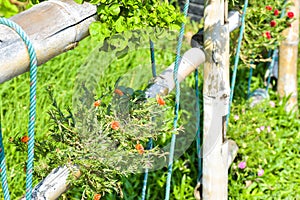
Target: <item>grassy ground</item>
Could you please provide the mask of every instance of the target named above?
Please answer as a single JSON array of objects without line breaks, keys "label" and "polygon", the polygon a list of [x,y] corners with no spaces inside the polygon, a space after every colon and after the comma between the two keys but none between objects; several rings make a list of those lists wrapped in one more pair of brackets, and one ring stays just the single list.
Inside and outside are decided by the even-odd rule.
[{"label": "grassy ground", "polygon": [[[300,179],[299,169],[300,157],[299,151],[300,123],[298,117],[284,112],[284,103],[280,102],[275,92],[270,91],[271,99],[275,104],[275,108],[269,101],[259,107],[251,109],[245,100],[248,70],[239,70],[234,102],[228,132],[228,136],[236,141],[240,148],[238,155],[229,172],[229,199],[299,199]],[[29,78],[27,73],[0,85],[0,110],[4,144],[8,169],[8,181],[11,192],[11,198],[16,199],[24,194],[25,189],[25,174],[23,170],[25,164],[27,152],[19,152],[10,141],[26,134],[27,130]],[[55,98],[62,108],[71,107],[74,84],[78,70],[95,46],[87,39],[80,43],[79,47],[53,59],[39,68],[38,77],[37,110],[36,139],[48,137],[49,130],[51,126],[47,112],[51,109],[51,101],[47,92],[48,86],[53,89]],[[193,190],[196,183],[197,172],[195,144],[193,144],[180,159],[175,161],[173,174],[171,199],[193,199]],[[120,60],[115,69],[110,69],[109,74],[100,80],[104,83],[112,83],[117,79],[118,75],[135,68],[141,61],[150,58],[147,53],[137,53],[124,60]],[[161,170],[149,175],[148,199],[163,199],[164,191],[166,176],[166,169]],[[124,178],[122,187],[124,199],[136,199],[140,197],[142,182],[142,175],[138,174]],[[173,61],[173,53],[167,53],[163,50],[157,50],[157,60],[160,64],[159,72],[163,67],[163,62],[166,66]],[[264,87],[262,78],[264,69],[256,70],[256,72],[252,89],[259,87]],[[67,196],[61,197],[67,199],[80,199],[81,188],[75,188]],[[183,87],[195,87],[191,76],[183,85]],[[246,161],[247,165],[246,169],[238,169],[238,163],[242,161]],[[104,199],[117,199],[118,194],[108,194]],[[265,170],[263,176],[258,176],[257,171],[261,169]],[[40,180],[35,179],[35,184]],[[183,92],[182,96],[187,95]]]}]

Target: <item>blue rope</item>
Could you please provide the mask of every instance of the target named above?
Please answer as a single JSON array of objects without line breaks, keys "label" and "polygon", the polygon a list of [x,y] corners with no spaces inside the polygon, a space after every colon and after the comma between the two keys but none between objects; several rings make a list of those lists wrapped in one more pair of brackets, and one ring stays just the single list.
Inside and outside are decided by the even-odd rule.
[{"label": "blue rope", "polygon": [[269,73],[267,81],[266,91],[267,93],[270,85],[271,78],[271,74],[272,72],[276,61],[278,61],[278,49],[274,49],[276,50],[273,50],[271,64],[270,62],[269,69]]},{"label": "blue rope", "polygon": [[1,158],[0,162],[1,176],[2,189],[4,194],[4,198],[5,200],[9,200],[10,198],[9,190],[7,181],[6,168],[6,164],[4,148],[2,135],[2,131],[1,122],[0,125],[0,160]]},{"label": "blue rope", "polygon": [[[152,74],[155,79],[156,76],[156,67],[155,58],[154,45],[152,40],[151,39],[149,40],[150,44],[150,48],[151,60]],[[143,183],[142,192],[142,200],[144,200],[146,199],[146,195],[147,185],[149,169],[147,167],[145,170]],[[149,140],[147,149],[152,149],[153,147],[153,141],[151,137],[150,140]]]},{"label": "blue rope", "polygon": [[28,144],[28,155],[26,171],[26,200],[31,200],[32,190],[33,167],[34,157],[34,133],[36,114],[36,95],[37,73],[37,59],[35,51],[31,42],[29,38],[25,32],[23,31],[21,27],[12,21],[5,18],[0,18],[0,24],[1,24],[5,25],[11,28],[19,34],[19,35],[27,46],[30,59],[30,105],[29,112],[28,135],[29,139]]},{"label": "blue rope", "polygon": [[197,182],[200,182],[200,180],[202,176],[202,164],[201,147],[201,139],[200,122],[200,103],[198,82],[199,82],[198,75],[198,71],[196,68],[194,76],[195,78],[195,87],[196,105],[196,113],[197,117],[196,122],[196,129],[197,127],[196,134],[196,146],[197,150],[198,164],[198,173]]},{"label": "blue rope", "polygon": [[152,40],[150,38],[150,47],[151,59],[152,73],[153,77],[155,78],[157,76],[156,73],[156,67],[154,49],[154,45]]},{"label": "blue rope", "polygon": [[249,74],[248,81],[247,97],[247,98],[251,98],[250,97],[251,90],[250,92],[251,83],[253,74],[253,68],[250,66]]},{"label": "blue rope", "polygon": [[[274,69],[273,68],[272,63],[272,59],[271,62],[268,62],[268,65],[267,65],[270,73],[269,74],[267,79],[267,83],[266,90],[268,93],[268,89],[270,81],[271,75],[271,71],[270,70]],[[273,57],[273,52],[274,51],[270,50],[268,52],[268,58]]]},{"label": "blue rope", "polygon": [[[179,113],[180,93],[180,85],[178,79],[178,70],[179,66],[180,54],[185,27],[185,23],[182,23],[180,31],[177,45],[175,61],[174,68],[173,77],[175,84],[176,97],[175,100],[175,109],[174,111],[175,117],[174,116],[173,126],[175,132],[177,128],[177,124]],[[176,138],[176,134],[173,133],[172,136],[171,141],[169,158],[168,167],[168,172],[166,186],[165,200],[169,200],[170,196],[170,190],[172,173],[172,169],[173,163],[174,153]],[[187,14],[189,6],[189,0],[186,0],[185,5],[183,11],[186,18]]]},{"label": "blue rope", "polygon": [[[147,167],[145,170],[143,183],[142,194],[142,200],[145,200],[146,198],[147,183],[148,179],[149,170]],[[147,150],[149,150],[153,148],[153,141],[151,137],[148,143]]]},{"label": "blue rope", "polygon": [[231,106],[233,98],[235,84],[237,71],[239,60],[241,44],[243,37],[243,35],[245,27],[245,18],[246,12],[248,5],[248,0],[245,0],[244,5],[242,17],[241,22],[242,23],[241,26],[239,34],[237,50],[235,58],[234,67],[234,69],[231,81],[231,85],[230,98],[229,103],[228,114],[226,118],[226,127],[228,127],[228,125],[230,114]]}]

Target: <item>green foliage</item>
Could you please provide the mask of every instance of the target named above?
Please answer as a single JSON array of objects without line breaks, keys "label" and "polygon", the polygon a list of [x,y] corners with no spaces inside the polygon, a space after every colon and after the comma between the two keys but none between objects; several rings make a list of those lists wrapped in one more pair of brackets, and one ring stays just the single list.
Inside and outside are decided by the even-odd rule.
[{"label": "green foliage", "polygon": [[[298,192],[299,187],[297,178],[300,174],[298,173],[300,157],[298,156],[300,147],[298,141],[300,137],[300,124],[295,114],[285,112],[285,104],[287,99],[281,102],[275,99],[271,101],[267,100],[261,104],[253,108],[249,108],[246,103],[234,106],[232,112],[232,116],[228,131],[231,138],[235,140],[240,148],[236,159],[230,169],[229,180],[229,193],[230,199],[258,199],[275,198],[282,199],[299,198]],[[246,161],[246,169],[238,169],[238,162]],[[264,170],[264,173],[261,177],[258,173],[259,170]]]},{"label": "green foliage", "polygon": [[16,14],[19,11],[17,6],[12,4],[11,4],[9,0],[0,0],[0,17],[9,17]]},{"label": "green foliage", "polygon": [[[283,30],[289,27],[294,18],[289,18],[286,13],[288,8],[291,4],[291,3],[280,0],[271,0],[267,1],[250,1],[247,10],[245,20],[245,28],[243,42],[242,40],[241,56],[240,56],[244,63],[249,66],[251,62],[256,63],[269,61],[269,58],[267,58],[266,51],[277,48],[281,41],[285,38],[281,35]],[[250,66],[255,67],[255,65],[253,64]],[[283,17],[280,16],[283,12]]]},{"label": "green foliage", "polygon": [[97,12],[99,17],[98,21],[91,24],[90,29],[91,36],[102,42],[105,38],[118,33],[120,33],[126,30],[145,29],[143,28],[151,27],[164,28],[172,30],[179,30],[181,23],[185,21],[184,16],[180,13],[179,9],[168,3],[168,1],[152,0],[124,0],[120,1],[116,0],[93,0],[88,2],[93,4],[97,4]]},{"label": "green foliage", "polygon": [[38,1],[32,0],[34,1],[26,0],[0,0],[0,17],[4,17],[8,18],[12,16],[17,14],[18,13],[30,8],[32,5],[38,3]]}]

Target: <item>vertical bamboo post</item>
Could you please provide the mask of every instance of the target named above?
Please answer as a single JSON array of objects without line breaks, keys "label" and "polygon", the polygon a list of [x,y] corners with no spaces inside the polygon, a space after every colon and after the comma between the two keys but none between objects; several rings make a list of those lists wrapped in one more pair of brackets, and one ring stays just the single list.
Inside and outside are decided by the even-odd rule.
[{"label": "vertical bamboo post", "polygon": [[292,0],[293,6],[291,6],[289,11],[293,12],[296,19],[291,25],[292,27],[288,28],[283,31],[283,35],[287,38],[281,43],[279,50],[279,70],[278,87],[277,89],[280,96],[282,98],[285,96],[291,95],[287,103],[286,107],[286,111],[298,111],[297,94],[297,63],[298,53],[299,31],[299,0]]},{"label": "vertical bamboo post", "polygon": [[228,156],[229,152],[228,148],[230,148],[226,139],[226,129],[225,124],[226,116],[228,113],[228,107],[230,90],[229,85],[229,30],[227,21],[227,0],[205,0],[204,21],[204,45],[206,56],[206,60],[204,66],[204,83],[203,87],[204,107],[203,159],[203,174],[202,185],[203,183],[202,199],[219,199],[217,200],[227,199],[228,193]]}]

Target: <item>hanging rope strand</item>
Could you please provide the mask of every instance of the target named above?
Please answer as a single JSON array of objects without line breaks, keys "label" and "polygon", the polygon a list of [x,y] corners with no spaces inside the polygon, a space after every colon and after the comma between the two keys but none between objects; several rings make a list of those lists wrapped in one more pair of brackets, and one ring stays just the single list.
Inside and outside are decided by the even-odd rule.
[{"label": "hanging rope strand", "polygon": [[196,142],[197,155],[198,163],[198,173],[197,182],[199,183],[202,176],[202,164],[201,147],[201,141],[200,116],[200,102],[198,82],[199,82],[198,74],[198,70],[196,68],[194,76],[195,78],[195,87],[196,105]]},{"label": "hanging rope strand", "polygon": [[150,49],[151,59],[152,75],[154,79],[157,75],[156,74],[156,65],[155,58],[154,45],[153,41],[151,39],[149,40],[150,44]]},{"label": "hanging rope strand", "polygon": [[239,34],[237,50],[235,57],[234,68],[232,77],[231,82],[230,98],[229,103],[228,114],[226,118],[226,127],[228,127],[228,125],[230,114],[231,106],[233,98],[235,85],[237,71],[239,60],[241,44],[243,37],[243,35],[245,27],[245,18],[246,12],[248,5],[248,0],[245,0],[244,5],[242,17],[241,22],[241,26]]},{"label": "hanging rope strand", "polygon": [[[143,183],[142,194],[142,200],[145,200],[146,198],[147,183],[148,179],[149,170],[147,167],[145,170]],[[148,147],[147,149],[149,150],[153,148],[153,141],[151,137],[148,143]]]},{"label": "hanging rope strand", "polygon": [[28,144],[28,155],[26,171],[26,200],[30,200],[31,199],[32,191],[32,181],[33,173],[34,151],[34,133],[36,114],[36,94],[37,72],[37,59],[35,51],[31,42],[29,38],[25,32],[23,31],[21,27],[12,21],[4,18],[0,18],[0,24],[6,25],[7,26],[11,28],[18,33],[26,45],[27,47],[30,59],[30,105],[29,112],[28,135],[29,139]]},{"label": "hanging rope strand", "polygon": [[247,98],[250,98],[251,90],[251,84],[253,73],[253,69],[250,65],[249,73],[248,82],[247,94]]},{"label": "hanging rope strand", "polygon": [[[151,61],[152,73],[154,79],[156,76],[156,66],[155,59],[154,44],[152,40],[151,39],[149,40],[150,46]],[[142,200],[144,200],[146,199],[146,195],[147,185],[149,169],[147,167],[145,170],[143,183],[142,192]],[[148,143],[148,147],[147,149],[151,150],[153,147],[153,141],[151,137]],[[152,120],[154,120],[153,118]]]},{"label": "hanging rope strand", "polygon": [[[177,47],[175,60],[173,77],[175,84],[176,95],[175,100],[175,109],[174,111],[175,117],[174,116],[173,128],[175,132],[177,128],[178,117],[179,113],[180,93],[180,87],[178,79],[178,72],[180,56],[180,52],[181,50],[185,27],[185,23],[182,23],[180,30]],[[170,149],[168,165],[168,172],[166,186],[165,200],[169,200],[170,196],[171,179],[172,175],[172,170],[174,153],[176,138],[176,134],[173,133],[172,135]],[[185,17],[187,16],[188,9],[189,5],[189,0],[186,0],[186,1],[183,12]]]},{"label": "hanging rope strand", "polygon": [[7,180],[6,167],[6,162],[4,148],[2,134],[1,120],[0,122],[0,157],[1,161],[0,165],[1,171],[1,178],[2,188],[5,200],[10,200],[10,196],[9,191]]}]

